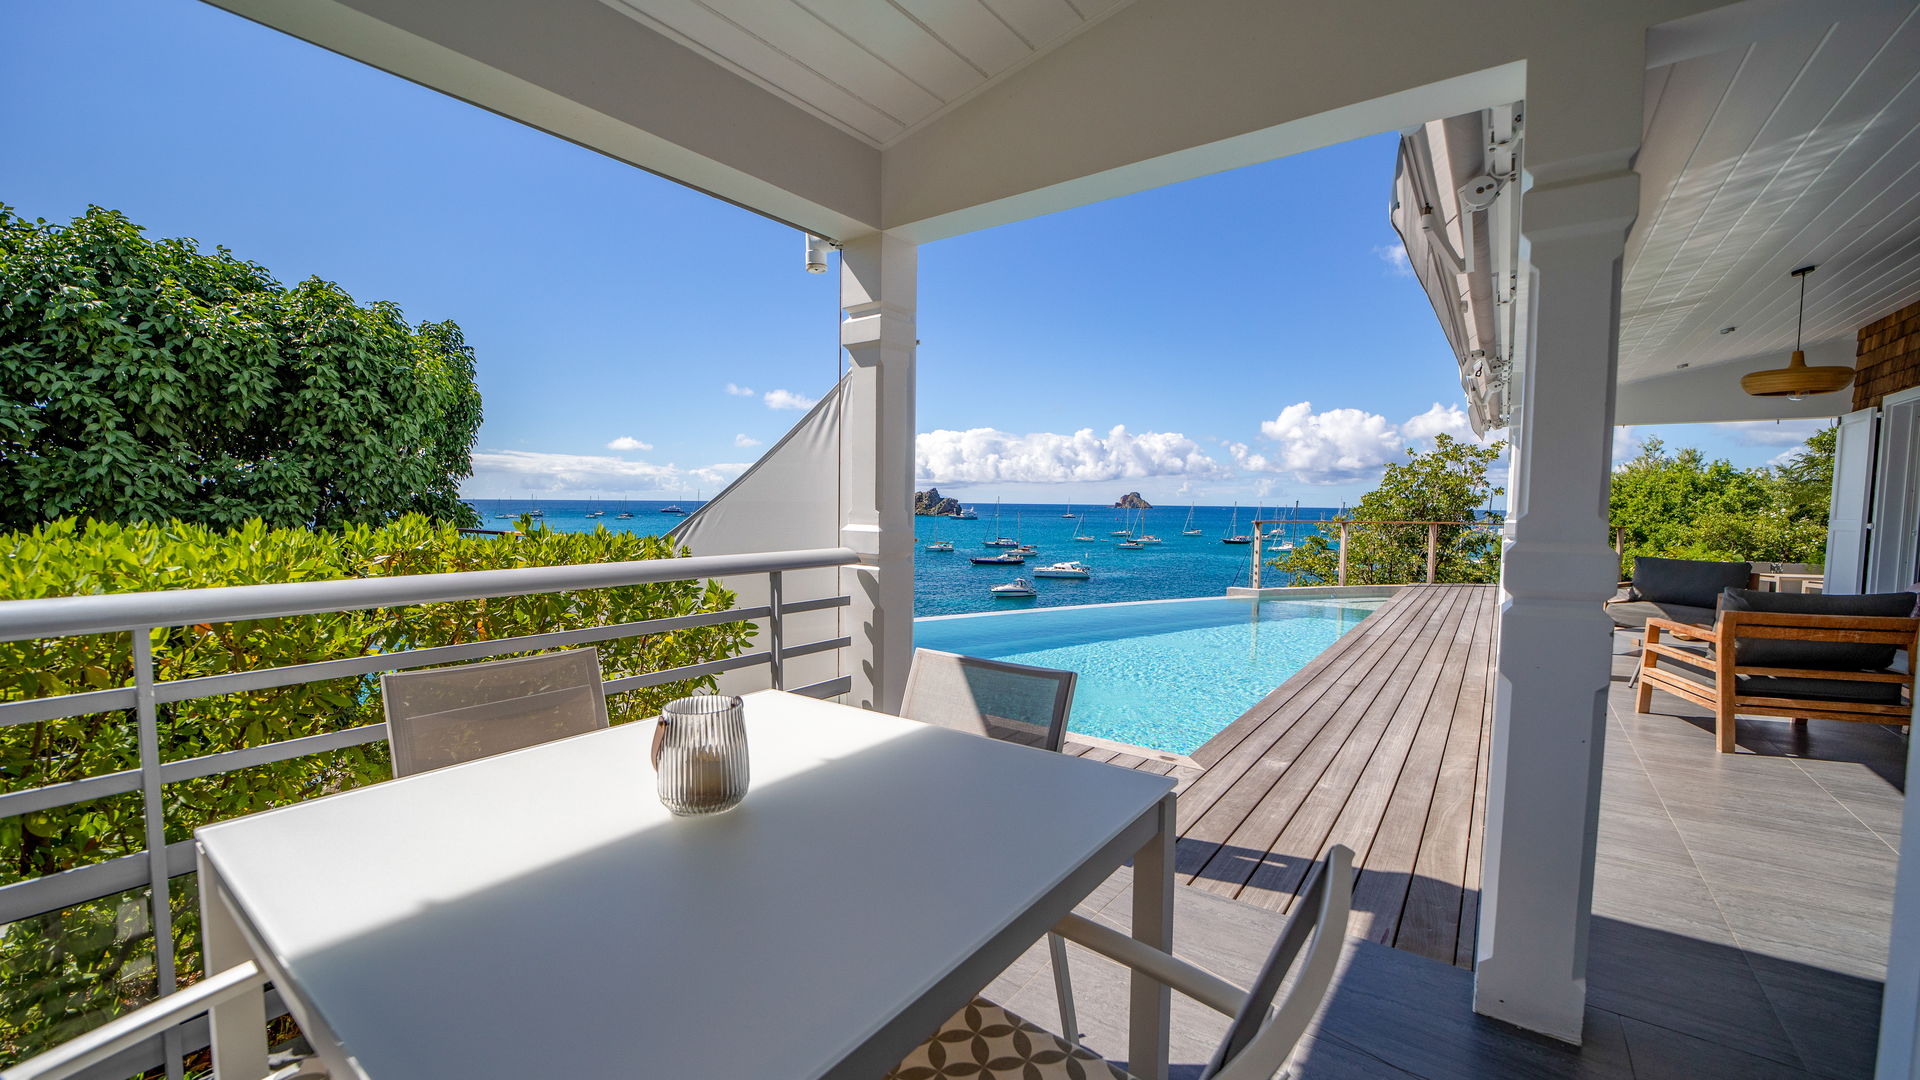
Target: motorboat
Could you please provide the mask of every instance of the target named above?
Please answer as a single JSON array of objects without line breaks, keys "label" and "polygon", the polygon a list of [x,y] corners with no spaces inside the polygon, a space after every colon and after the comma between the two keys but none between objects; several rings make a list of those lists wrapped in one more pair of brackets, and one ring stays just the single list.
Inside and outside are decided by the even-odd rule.
[{"label": "motorboat", "polygon": [[1025,578],[1017,578],[1011,582],[991,587],[990,592],[997,598],[1026,598],[1036,596],[1036,591],[1031,581]]},{"label": "motorboat", "polygon": [[1085,580],[1091,577],[1091,568],[1079,561],[1066,561],[1035,569],[1031,574],[1037,578],[1056,578]]},{"label": "motorboat", "polygon": [[953,552],[955,548],[952,542],[947,540],[934,540],[926,546],[926,550],[933,552]]},{"label": "motorboat", "polygon": [[978,565],[1024,565],[1026,560],[1024,555],[1012,552],[1008,552],[995,555],[969,557],[972,563]]},{"label": "motorboat", "polygon": [[1119,542],[1116,546],[1122,549],[1143,549],[1144,545],[1140,541],[1130,539]]},{"label": "motorboat", "polygon": [[1138,537],[1137,542],[1143,545],[1155,545],[1163,543],[1162,539],[1149,534]]},{"label": "motorboat", "polygon": [[659,513],[668,514],[678,514],[683,515],[687,512],[683,508],[677,505],[670,505],[660,509]]},{"label": "motorboat", "polygon": [[629,519],[633,518],[633,514],[628,511],[623,511],[616,515],[616,519]]},{"label": "motorboat", "polygon": [[959,511],[956,517],[960,520],[978,520],[978,513],[971,507],[965,507]]}]

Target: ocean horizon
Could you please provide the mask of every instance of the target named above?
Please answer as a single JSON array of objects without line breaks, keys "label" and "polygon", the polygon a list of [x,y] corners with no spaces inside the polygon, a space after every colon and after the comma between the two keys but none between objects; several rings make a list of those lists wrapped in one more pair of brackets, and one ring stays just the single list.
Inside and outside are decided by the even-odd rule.
[{"label": "ocean horizon", "polygon": [[[1296,516],[1292,508],[1192,506],[1192,527],[1203,531],[1199,536],[1183,536],[1190,508],[1183,506],[1157,506],[1144,512],[1062,503],[1000,503],[997,532],[993,503],[960,501],[981,515],[975,520],[916,515],[915,616],[1225,595],[1227,588],[1250,583],[1251,546],[1221,543],[1232,528],[1248,533],[1257,509],[1265,519]],[[540,508],[544,526],[562,532],[589,532],[597,527],[649,535],[665,534],[685,517],[660,511],[675,504],[690,514],[705,503],[699,500],[555,499],[466,499],[480,514],[485,528],[505,528],[522,513]],[[983,543],[1001,534],[1038,547],[1023,566],[981,566],[970,563],[970,556],[995,553]],[[1093,570],[1089,580],[1032,579],[1032,570],[1069,559],[1084,562]],[[1136,518],[1135,531],[1160,537],[1163,543],[1135,549],[1119,549],[1113,531],[1129,527],[1128,517]],[[1038,595],[1022,599],[995,598],[989,588],[1023,576],[1032,580]],[[1297,517],[1312,521],[1331,520],[1341,507],[1300,507]],[[931,552],[925,546],[938,539],[953,542],[953,552]],[[1313,525],[1293,527],[1294,537],[1314,534]],[[1073,540],[1077,532],[1095,537],[1092,543]],[[1268,582],[1284,585],[1271,571]]]}]

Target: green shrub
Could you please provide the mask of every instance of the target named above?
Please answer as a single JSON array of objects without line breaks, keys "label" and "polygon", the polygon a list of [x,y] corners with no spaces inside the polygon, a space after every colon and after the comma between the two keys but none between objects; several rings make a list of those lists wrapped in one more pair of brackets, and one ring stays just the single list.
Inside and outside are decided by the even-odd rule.
[{"label": "green shrub", "polygon": [[[456,528],[415,516],[379,527],[354,526],[337,532],[269,528],[256,520],[227,532],[184,523],[126,525],[64,520],[0,538],[0,599],[388,576],[668,558],[686,554],[662,538],[605,531],[570,535],[538,529],[499,539],[462,537]],[[729,609],[735,596],[716,582],[688,581],[154,630],[156,677],[162,681]],[[72,908],[60,919],[29,920],[0,930],[0,1062],[16,1059],[99,1023],[152,993],[152,949],[143,891]],[[377,678],[366,676],[163,705],[158,724],[163,762],[372,724],[382,718]],[[203,824],[385,779],[391,772],[384,744],[373,744],[166,786],[164,809],[168,841],[186,839]],[[0,820],[0,885],[88,864],[144,848],[142,806],[137,793]],[[113,712],[0,728],[0,790],[21,790],[138,766],[138,753],[132,712]],[[132,675],[130,634],[0,643],[0,701],[130,685]],[[726,623],[598,644],[608,679],[738,655],[751,639],[750,623]],[[615,724],[654,714],[666,700],[712,686],[711,678],[616,694],[607,703]],[[191,879],[175,879],[173,893],[181,973],[197,973],[197,927]]]}]

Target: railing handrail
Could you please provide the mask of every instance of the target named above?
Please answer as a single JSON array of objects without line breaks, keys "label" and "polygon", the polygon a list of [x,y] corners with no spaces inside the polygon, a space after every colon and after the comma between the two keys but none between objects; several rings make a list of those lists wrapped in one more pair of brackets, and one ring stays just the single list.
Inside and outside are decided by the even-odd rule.
[{"label": "railing handrail", "polygon": [[1496,523],[1489,519],[1482,520],[1447,519],[1435,520],[1359,519],[1326,518],[1328,519],[1257,519],[1251,523],[1255,525],[1275,524],[1350,525],[1456,525],[1473,526]]},{"label": "railing handrail", "polygon": [[230,622],[354,610],[521,595],[845,566],[860,562],[854,550],[840,547],[577,565],[536,567],[105,594],[0,601],[0,642],[141,630],[157,627]]}]

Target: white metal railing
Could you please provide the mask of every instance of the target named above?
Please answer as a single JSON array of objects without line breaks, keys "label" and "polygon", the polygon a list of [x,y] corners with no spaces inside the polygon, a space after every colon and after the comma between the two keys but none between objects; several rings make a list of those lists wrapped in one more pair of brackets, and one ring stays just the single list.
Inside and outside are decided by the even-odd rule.
[{"label": "white metal railing", "polygon": [[[136,719],[138,766],[0,795],[0,819],[136,792],[142,794],[145,850],[0,887],[0,926],[147,886],[158,988],[163,998],[178,989],[168,882],[195,869],[192,841],[166,843],[162,798],[164,785],[379,741],[387,736],[382,722],[163,763],[158,732],[158,707],[191,700],[743,621],[767,621],[767,648],[731,657],[608,679],[607,693],[629,691],[765,665],[774,687],[827,698],[851,689],[846,676],[795,688],[785,686],[787,660],[843,648],[852,642],[847,635],[791,645],[786,641],[786,616],[845,607],[851,600],[843,595],[787,602],[783,574],[857,564],[857,552],[842,548],[166,591],[0,601],[0,642],[117,633],[132,635],[133,685],[0,703],[0,727],[131,709]],[[759,575],[768,578],[768,603],[755,606],[165,681],[156,678],[150,631],[165,628],[680,581]],[[176,1075],[181,1054],[177,1024],[167,1027],[169,1072]],[[143,1029],[110,1041],[116,1051],[153,1034]]]}]

